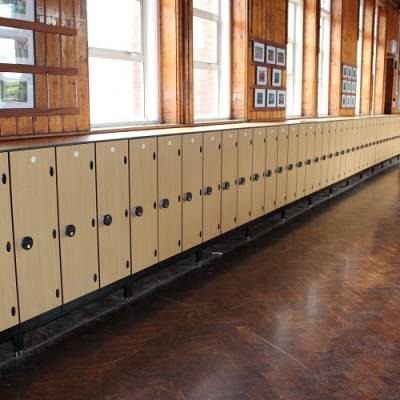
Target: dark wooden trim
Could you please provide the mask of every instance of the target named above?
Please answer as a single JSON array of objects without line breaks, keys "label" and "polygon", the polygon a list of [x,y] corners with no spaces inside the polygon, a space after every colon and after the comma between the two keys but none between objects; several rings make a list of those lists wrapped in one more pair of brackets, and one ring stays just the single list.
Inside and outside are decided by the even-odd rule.
[{"label": "dark wooden trim", "polygon": [[55,26],[37,22],[25,21],[19,20],[0,17],[0,26],[7,27],[37,31],[38,32],[43,32],[63,35],[68,36],[77,36],[77,29],[75,28],[63,27],[55,24]]},{"label": "dark wooden trim", "polygon": [[21,73],[44,74],[56,75],[73,76],[78,76],[78,68],[53,67],[39,66],[35,65],[17,64],[12,64],[0,63],[0,72],[12,72]]},{"label": "dark wooden trim", "polygon": [[16,117],[20,116],[27,117],[43,116],[64,115],[75,115],[79,114],[79,108],[22,108],[20,109],[0,109],[0,117]]}]

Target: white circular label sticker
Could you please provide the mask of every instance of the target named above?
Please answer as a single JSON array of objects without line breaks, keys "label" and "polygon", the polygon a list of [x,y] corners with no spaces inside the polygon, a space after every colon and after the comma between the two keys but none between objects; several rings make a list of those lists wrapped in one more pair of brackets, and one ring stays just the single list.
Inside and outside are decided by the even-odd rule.
[{"label": "white circular label sticker", "polygon": [[74,158],[78,158],[80,154],[79,151],[74,151],[73,154]]},{"label": "white circular label sticker", "polygon": [[168,145],[171,146],[172,146],[172,141],[168,141]]},{"label": "white circular label sticker", "polygon": [[143,151],[144,150],[146,149],[146,144],[143,143],[141,147]]},{"label": "white circular label sticker", "polygon": [[31,159],[31,161],[34,165],[37,161],[37,157],[36,156],[32,156]]},{"label": "white circular label sticker", "polygon": [[116,149],[113,145],[110,150],[112,152],[110,153],[115,153],[116,151]]}]

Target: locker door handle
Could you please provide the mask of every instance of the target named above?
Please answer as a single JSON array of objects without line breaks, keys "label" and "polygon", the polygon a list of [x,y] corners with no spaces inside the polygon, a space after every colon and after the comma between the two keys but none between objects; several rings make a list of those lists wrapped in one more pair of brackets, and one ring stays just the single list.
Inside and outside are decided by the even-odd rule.
[{"label": "locker door handle", "polygon": [[325,161],[327,158],[326,154],[325,156],[324,154],[321,158],[321,160]]},{"label": "locker door handle", "polygon": [[32,237],[27,236],[22,239],[21,245],[23,249],[28,251],[29,250],[33,247],[33,241]]},{"label": "locker door handle", "polygon": [[303,162],[301,161],[300,161],[296,163],[296,167],[299,168],[301,168],[303,166]]},{"label": "locker door handle", "polygon": [[70,224],[69,226],[68,224],[65,230],[65,232],[66,236],[71,237],[75,236],[76,232],[76,227],[74,225]]},{"label": "locker door handle", "polygon": [[112,223],[112,216],[108,214],[104,216],[103,220],[103,224],[106,226],[110,226]]},{"label": "locker door handle", "polygon": [[279,174],[283,172],[283,168],[282,167],[278,167],[276,170],[277,171],[275,172]]},{"label": "locker door handle", "polygon": [[345,153],[345,151],[343,150],[339,153],[342,155],[346,154]]},{"label": "locker door handle", "polygon": [[293,170],[294,167],[293,164],[289,164],[287,167],[287,168],[289,171]]},{"label": "locker door handle", "polygon": [[360,150],[360,146],[358,146],[357,145],[356,150]]},{"label": "locker door handle", "polygon": [[134,215],[138,217],[141,217],[142,216],[144,211],[142,206],[138,206],[134,208]]},{"label": "locker door handle", "polygon": [[350,150],[353,152],[357,149],[354,147]]},{"label": "locker door handle", "polygon": [[313,161],[315,162],[313,163],[318,163],[319,161],[319,157],[315,157]]},{"label": "locker door handle", "polygon": [[328,157],[331,159],[333,156],[333,154],[331,152]]},{"label": "locker door handle", "polygon": [[168,208],[169,208],[170,203],[168,199],[163,199],[160,204],[161,208],[167,209]]},{"label": "locker door handle", "polygon": [[253,180],[255,181],[259,181],[260,177],[260,175],[261,174],[257,173],[253,175]]},{"label": "locker door handle", "polygon": [[272,170],[268,170],[266,173],[267,178],[268,177],[271,177],[272,175]]},{"label": "locker door handle", "polygon": [[241,185],[245,185],[246,181],[247,180],[243,177],[240,177],[238,180],[238,184]]},{"label": "locker door handle", "polygon": [[188,192],[184,194],[184,200],[188,202],[191,202],[193,198],[193,194],[190,192]]},{"label": "locker door handle", "polygon": [[306,166],[307,165],[310,165],[311,164],[311,160],[309,159],[305,161]]},{"label": "locker door handle", "polygon": [[204,194],[206,195],[210,195],[208,196],[212,195],[213,191],[213,190],[211,186],[206,187],[204,190]]},{"label": "locker door handle", "polygon": [[335,155],[336,157],[339,156],[339,152],[335,152]]},{"label": "locker door handle", "polygon": [[222,186],[223,188],[223,190],[229,190],[230,188],[230,183],[228,182],[224,182]]}]

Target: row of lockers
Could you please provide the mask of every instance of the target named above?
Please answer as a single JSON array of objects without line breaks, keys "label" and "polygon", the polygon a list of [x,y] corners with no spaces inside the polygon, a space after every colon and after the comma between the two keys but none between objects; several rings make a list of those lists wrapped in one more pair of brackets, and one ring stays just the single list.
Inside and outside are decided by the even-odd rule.
[{"label": "row of lockers", "polygon": [[0,153],[0,205],[0,331],[78,298],[216,237],[400,153],[400,118],[370,118],[354,121],[298,124],[212,132],[101,142]]}]

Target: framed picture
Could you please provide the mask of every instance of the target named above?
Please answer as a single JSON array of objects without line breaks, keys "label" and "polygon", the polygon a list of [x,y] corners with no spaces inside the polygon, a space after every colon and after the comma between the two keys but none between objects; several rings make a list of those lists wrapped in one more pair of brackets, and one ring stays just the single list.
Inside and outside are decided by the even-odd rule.
[{"label": "framed picture", "polygon": [[351,107],[354,108],[355,108],[356,104],[356,96],[351,96]]},{"label": "framed picture", "polygon": [[33,31],[13,28],[0,27],[0,49],[3,49],[0,53],[0,63],[17,64],[23,64],[34,65],[35,61],[34,52],[34,46]]},{"label": "framed picture", "polygon": [[343,65],[342,69],[343,67],[342,75],[343,73],[343,78],[347,79],[348,75],[348,70],[347,65]]},{"label": "framed picture", "polygon": [[265,108],[266,104],[266,90],[264,89],[255,89],[254,92],[254,107],[257,108]]},{"label": "framed picture", "polygon": [[351,96],[347,95],[346,98],[346,104],[347,108],[351,108]]},{"label": "framed picture", "polygon": [[266,54],[267,58],[266,60],[267,64],[274,65],[276,64],[276,49],[274,46],[268,45],[267,46]]},{"label": "framed picture", "polygon": [[15,19],[29,21],[35,22],[35,0],[0,0],[0,17]]},{"label": "framed picture", "polygon": [[281,48],[277,48],[276,51],[276,64],[279,66],[285,67],[286,63],[286,53],[285,49]]},{"label": "framed picture", "polygon": [[272,74],[272,86],[276,87],[280,87],[282,83],[282,70],[278,69],[273,69]]},{"label": "framed picture", "polygon": [[357,67],[353,67],[352,70],[352,79],[356,80],[357,78]]},{"label": "framed picture", "polygon": [[342,95],[341,107],[343,108],[347,108],[347,97],[346,95]]},{"label": "framed picture", "polygon": [[267,85],[268,79],[268,71],[267,67],[259,66],[257,66],[256,71],[256,84],[259,85]]},{"label": "framed picture", "polygon": [[352,94],[356,94],[357,90],[357,83],[358,82],[354,81],[352,83],[351,81],[352,87],[351,92]]},{"label": "framed picture", "polygon": [[286,108],[286,91],[284,90],[278,90],[277,93],[277,107],[280,108]]},{"label": "framed picture", "polygon": [[0,72],[0,109],[34,108],[34,89],[33,74],[10,73],[6,72]]},{"label": "framed picture", "polygon": [[267,108],[276,108],[277,102],[276,103],[277,97],[277,92],[278,91],[269,89],[268,91],[267,89]]},{"label": "framed picture", "polygon": [[343,80],[342,85],[342,93],[347,93],[347,80]]},{"label": "framed picture", "polygon": [[265,63],[265,44],[260,42],[253,42],[253,62],[257,63]]}]

